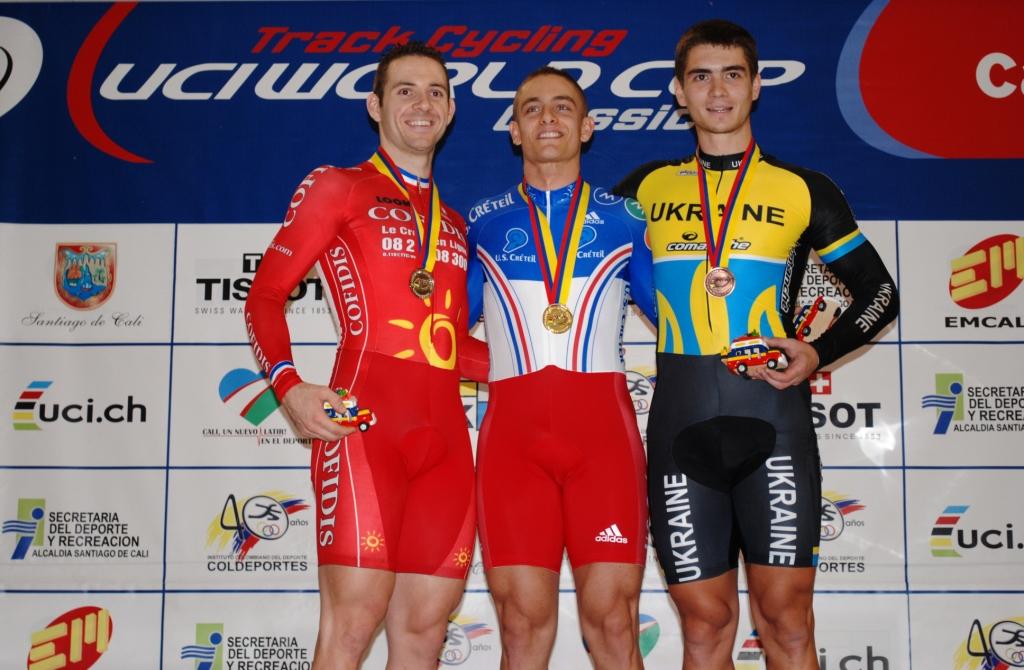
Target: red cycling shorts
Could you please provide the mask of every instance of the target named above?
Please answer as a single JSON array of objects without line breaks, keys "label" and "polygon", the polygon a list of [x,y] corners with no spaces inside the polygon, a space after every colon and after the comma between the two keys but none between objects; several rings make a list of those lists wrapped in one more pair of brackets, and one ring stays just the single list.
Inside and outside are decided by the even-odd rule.
[{"label": "red cycling shorts", "polygon": [[359,362],[359,372],[351,389],[361,408],[373,410],[378,422],[363,433],[358,431],[337,442],[313,441],[312,477],[316,503],[318,558],[320,565],[335,564],[465,579],[472,559],[475,524],[474,478],[472,454],[465,414],[459,394],[459,375],[455,372],[372,352],[364,352]]},{"label": "red cycling shorts", "polygon": [[647,537],[646,471],[645,456],[623,373],[573,373],[550,365],[537,372],[490,383],[489,402],[480,435],[477,458],[477,491],[481,543],[485,568],[513,565],[528,565],[560,571],[564,548],[573,567],[599,562],[641,564],[645,561]]}]

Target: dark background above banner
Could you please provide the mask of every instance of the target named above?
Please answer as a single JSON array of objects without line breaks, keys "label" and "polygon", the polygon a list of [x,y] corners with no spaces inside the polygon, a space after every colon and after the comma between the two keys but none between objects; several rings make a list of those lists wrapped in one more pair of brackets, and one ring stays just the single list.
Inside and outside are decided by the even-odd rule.
[{"label": "dark background above banner", "polygon": [[451,62],[457,117],[435,165],[444,198],[464,213],[479,199],[499,192],[521,174],[505,129],[512,92],[524,74],[551,61],[582,79],[600,129],[583,159],[587,179],[609,186],[642,162],[692,153],[695,139],[669,93],[673,47],[685,26],[716,15],[745,24],[759,41],[764,89],[754,120],[755,134],[765,153],[827,173],[843,188],[860,219],[1017,219],[1022,212],[1013,195],[1023,178],[1024,50],[1013,31],[1024,23],[1024,6],[1006,2],[928,5],[899,0],[868,3],[732,2],[651,4],[570,1],[544,6],[473,2],[312,2],[85,4],[0,4],[0,220],[18,222],[267,222],[280,220],[293,187],[317,164],[351,165],[366,159],[376,144],[363,99],[372,81],[372,67],[388,44],[408,38],[434,42]]}]

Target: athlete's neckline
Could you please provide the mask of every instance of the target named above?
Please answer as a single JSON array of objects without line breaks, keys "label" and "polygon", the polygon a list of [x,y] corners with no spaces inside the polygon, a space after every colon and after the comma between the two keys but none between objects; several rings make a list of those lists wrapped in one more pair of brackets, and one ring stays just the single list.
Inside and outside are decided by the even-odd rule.
[{"label": "athlete's neckline", "polygon": [[566,185],[555,189],[544,189],[524,182],[528,193],[532,197],[540,196],[548,193],[554,200],[560,200],[571,197],[574,191],[576,182],[574,181]]},{"label": "athlete's neckline", "polygon": [[718,155],[708,154],[698,150],[696,157],[701,163],[704,169],[717,171],[734,170],[738,169],[742,161],[745,152],[741,152],[732,154]]}]

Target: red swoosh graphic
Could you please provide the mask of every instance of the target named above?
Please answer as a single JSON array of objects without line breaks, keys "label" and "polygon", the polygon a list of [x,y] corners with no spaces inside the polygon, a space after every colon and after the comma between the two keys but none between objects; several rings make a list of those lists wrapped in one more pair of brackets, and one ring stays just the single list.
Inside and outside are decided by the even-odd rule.
[{"label": "red swoosh graphic", "polygon": [[74,124],[85,140],[104,153],[128,162],[139,163],[152,163],[153,161],[126,150],[109,137],[99,124],[93,110],[91,93],[95,69],[103,50],[110,38],[126,17],[137,6],[137,2],[118,3],[112,5],[94,27],[81,46],[71,67],[67,89],[67,98],[69,113]]}]

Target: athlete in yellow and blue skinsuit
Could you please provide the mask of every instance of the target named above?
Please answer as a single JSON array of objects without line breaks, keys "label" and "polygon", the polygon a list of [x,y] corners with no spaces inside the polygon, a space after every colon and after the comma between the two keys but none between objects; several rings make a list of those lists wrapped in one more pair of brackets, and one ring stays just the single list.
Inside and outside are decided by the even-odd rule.
[{"label": "athlete in yellow and blue skinsuit", "polygon": [[[743,552],[753,618],[764,647],[768,670],[817,670],[812,599],[820,531],[820,464],[806,379],[816,369],[867,343],[896,315],[897,297],[893,279],[861,232],[840,190],[823,175],[786,164],[762,153],[754,140],[749,117],[761,88],[754,40],[741,26],[714,19],[694,25],[684,34],[676,48],[674,91],[696,128],[698,154],[679,161],[648,164],[626,179],[617,192],[637,198],[646,212],[653,257],[658,320],[657,384],[648,424],[648,495],[652,538],[683,627],[685,669],[729,667],[739,612],[737,580],[738,554]],[[820,338],[809,344],[795,338],[793,322],[796,295],[812,248],[850,291],[853,304]],[[788,369],[753,368],[740,377],[723,365],[720,355],[735,339],[755,330],[790,359]]]}]

